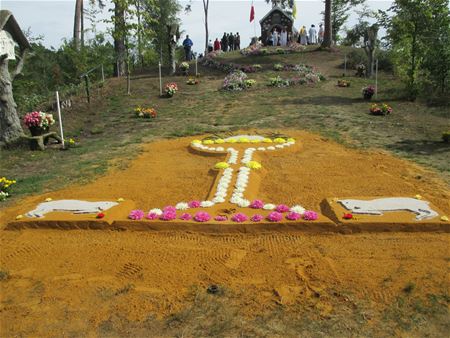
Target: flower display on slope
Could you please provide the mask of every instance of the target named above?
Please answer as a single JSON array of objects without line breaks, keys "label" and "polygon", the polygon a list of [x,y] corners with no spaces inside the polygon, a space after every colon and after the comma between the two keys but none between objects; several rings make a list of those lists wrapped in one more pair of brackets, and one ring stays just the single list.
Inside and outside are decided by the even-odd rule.
[{"label": "flower display on slope", "polygon": [[248,220],[248,218],[245,214],[241,213],[236,213],[238,214],[234,214],[231,218],[232,221],[235,222],[240,222],[238,223],[244,222]]},{"label": "flower display on slope", "polygon": [[257,209],[262,209],[264,205],[263,201],[261,200],[256,200],[252,201],[250,205],[249,204],[250,208]]},{"label": "flower display on slope", "polygon": [[256,170],[258,170],[262,168],[262,166],[259,162],[255,161],[250,161],[246,163],[246,166],[251,169]]},{"label": "flower display on slope", "polygon": [[227,221],[228,219],[228,217],[224,215],[219,215],[215,217],[214,220],[217,221],[222,221],[220,222],[224,221]]},{"label": "flower display on slope", "polygon": [[191,200],[188,204],[189,208],[199,208],[200,206],[200,201],[194,200],[192,202]]},{"label": "flower display on slope", "polygon": [[296,221],[294,220],[299,220],[302,216],[301,214],[294,212],[290,212],[286,215],[286,219]]},{"label": "flower display on slope", "polygon": [[183,213],[180,217],[181,220],[188,221],[192,219],[192,215],[188,213]]},{"label": "flower display on slope", "polygon": [[199,211],[201,212],[197,212],[194,217],[194,220],[198,222],[205,222],[210,220],[211,218],[211,217],[208,212]]},{"label": "flower display on slope", "polygon": [[268,220],[272,222],[278,222],[282,220],[283,218],[283,214],[276,211],[272,211],[267,217]]},{"label": "flower display on slope", "polygon": [[280,213],[284,213],[289,211],[290,209],[290,207],[284,204],[281,204],[275,207],[277,208],[275,210]]},{"label": "flower display on slope", "polygon": [[306,220],[317,220],[318,218],[318,214],[316,212],[309,210],[308,210],[303,213],[303,219]]},{"label": "flower display on slope", "polygon": [[264,218],[265,217],[259,214],[256,214],[252,216],[251,219],[252,222],[259,222],[263,220]]},{"label": "flower display on slope", "polygon": [[229,167],[229,164],[226,162],[219,162],[215,164],[214,168],[217,169],[225,169]]},{"label": "flower display on slope", "polygon": [[150,220],[154,220],[158,219],[160,215],[154,212],[151,212],[151,211],[147,214],[146,218]]},{"label": "flower display on slope", "polygon": [[141,220],[144,216],[144,211],[138,209],[136,210],[132,210],[128,216],[129,219],[136,220]]}]

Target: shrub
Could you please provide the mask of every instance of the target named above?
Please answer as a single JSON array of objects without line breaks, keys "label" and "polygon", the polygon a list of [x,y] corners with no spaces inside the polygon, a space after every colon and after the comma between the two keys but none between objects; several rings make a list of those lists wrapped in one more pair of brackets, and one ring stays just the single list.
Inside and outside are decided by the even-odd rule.
[{"label": "shrub", "polygon": [[246,88],[246,85],[245,80],[247,79],[247,75],[242,71],[240,70],[236,70],[226,76],[224,80],[222,88],[226,90],[233,91],[238,91],[242,90]]},{"label": "shrub", "polygon": [[389,105],[383,103],[383,104],[380,105],[376,104],[372,104],[370,108],[370,113],[373,115],[386,115],[390,114],[393,110]]},{"label": "shrub", "polygon": [[283,79],[279,76],[272,78],[269,79],[269,86],[276,87],[288,87],[290,84],[289,80]]},{"label": "shrub", "polygon": [[283,70],[283,65],[281,63],[278,63],[274,64],[273,68],[275,71],[279,71]]}]

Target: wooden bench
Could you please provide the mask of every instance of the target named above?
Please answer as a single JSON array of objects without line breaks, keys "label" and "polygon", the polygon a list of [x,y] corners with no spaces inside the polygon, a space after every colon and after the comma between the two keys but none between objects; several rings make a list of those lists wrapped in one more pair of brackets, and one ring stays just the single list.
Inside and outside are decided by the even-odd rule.
[{"label": "wooden bench", "polygon": [[47,144],[49,139],[51,138],[56,140],[58,144],[59,143],[62,143],[62,140],[60,136],[55,132],[50,132],[37,136],[23,136],[29,141],[30,149],[33,150],[45,150],[46,144]]}]

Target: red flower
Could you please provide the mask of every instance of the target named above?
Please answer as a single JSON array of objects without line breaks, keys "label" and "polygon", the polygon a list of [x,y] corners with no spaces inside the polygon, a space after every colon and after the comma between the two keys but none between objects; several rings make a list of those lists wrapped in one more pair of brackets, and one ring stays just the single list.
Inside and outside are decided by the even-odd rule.
[{"label": "red flower", "polygon": [[105,214],[101,212],[97,214],[96,217],[97,219],[101,219],[105,217]]},{"label": "red flower", "polygon": [[354,216],[350,213],[344,213],[343,218],[344,219],[352,219],[353,217]]}]

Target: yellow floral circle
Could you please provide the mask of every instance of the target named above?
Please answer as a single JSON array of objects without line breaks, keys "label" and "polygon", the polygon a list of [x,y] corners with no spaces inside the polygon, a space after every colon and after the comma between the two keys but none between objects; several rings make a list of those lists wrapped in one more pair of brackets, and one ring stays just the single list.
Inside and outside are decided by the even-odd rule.
[{"label": "yellow floral circle", "polygon": [[215,142],[217,144],[222,144],[226,142],[222,139],[216,139]]},{"label": "yellow floral circle", "polygon": [[248,143],[251,141],[247,138],[241,137],[243,138],[239,138],[238,141],[240,143]]},{"label": "yellow floral circle", "polygon": [[235,143],[238,141],[234,138],[229,139],[227,142],[231,143]]},{"label": "yellow floral circle", "polygon": [[265,143],[272,143],[273,141],[269,138],[264,138],[263,141]]},{"label": "yellow floral circle", "polygon": [[293,138],[289,138],[288,137],[287,142],[295,142],[295,139]]},{"label": "yellow floral circle", "polygon": [[275,138],[274,141],[276,143],[284,143],[287,141],[283,138]]},{"label": "yellow floral circle", "polygon": [[203,143],[205,145],[209,145],[214,144],[214,141],[212,140],[204,140]]},{"label": "yellow floral circle", "polygon": [[195,144],[200,144],[203,142],[200,140],[194,140],[190,143]]}]

